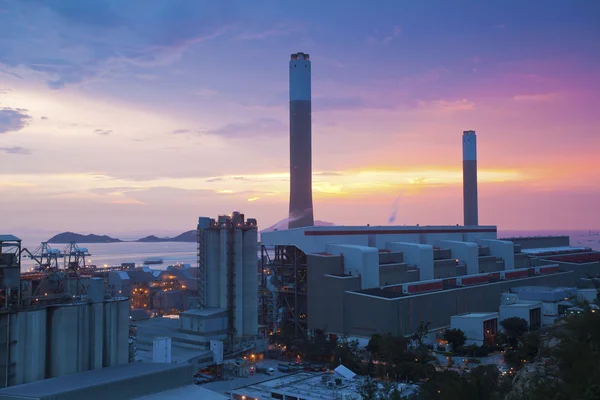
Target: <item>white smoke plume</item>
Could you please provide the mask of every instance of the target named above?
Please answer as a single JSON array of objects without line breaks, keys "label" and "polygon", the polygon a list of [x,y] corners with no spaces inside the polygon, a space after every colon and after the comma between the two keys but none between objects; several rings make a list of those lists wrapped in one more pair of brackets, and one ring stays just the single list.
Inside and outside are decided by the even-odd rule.
[{"label": "white smoke plume", "polygon": [[394,201],[392,207],[392,212],[389,218],[388,219],[388,223],[391,224],[395,222],[396,221],[399,205],[400,200],[400,196],[398,196]]}]

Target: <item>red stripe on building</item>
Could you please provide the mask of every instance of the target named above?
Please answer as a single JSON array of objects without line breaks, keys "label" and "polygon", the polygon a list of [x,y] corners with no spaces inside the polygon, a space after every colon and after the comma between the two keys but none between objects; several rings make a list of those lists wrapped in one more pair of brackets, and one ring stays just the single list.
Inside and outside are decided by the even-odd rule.
[{"label": "red stripe on building", "polygon": [[432,282],[430,283],[419,284],[409,285],[407,288],[407,292],[410,293],[415,293],[427,291],[438,290],[442,290],[443,288],[443,283],[441,282]]},{"label": "red stripe on building", "polygon": [[529,276],[529,271],[526,269],[522,270],[516,271],[506,272],[505,273],[505,278],[508,279],[516,278],[525,277]]},{"label": "red stripe on building", "polygon": [[497,229],[493,228],[489,228],[485,229],[450,229],[444,230],[440,229],[418,230],[375,230],[339,230],[305,231],[304,236],[325,236],[348,235],[382,234],[432,234],[455,233],[497,233]]},{"label": "red stripe on building", "polygon": [[489,276],[478,276],[474,277],[465,277],[461,278],[461,281],[462,285],[470,285],[489,282]]},{"label": "red stripe on building", "polygon": [[550,266],[548,267],[541,267],[539,270],[540,274],[546,274],[559,272],[559,266]]}]

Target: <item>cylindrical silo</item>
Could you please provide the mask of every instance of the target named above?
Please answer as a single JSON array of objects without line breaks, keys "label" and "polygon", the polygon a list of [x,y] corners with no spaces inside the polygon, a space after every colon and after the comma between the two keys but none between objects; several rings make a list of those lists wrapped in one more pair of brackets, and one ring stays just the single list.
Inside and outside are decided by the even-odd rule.
[{"label": "cylindrical silo", "polygon": [[219,233],[220,237],[219,254],[219,277],[218,286],[219,300],[220,308],[227,309],[228,302],[227,301],[228,285],[228,281],[227,277],[228,273],[228,260],[229,256],[228,245],[228,231],[226,227],[221,227]]},{"label": "cylindrical silo", "polygon": [[243,232],[243,289],[242,293],[243,299],[243,336],[253,336],[258,334],[258,276],[257,235],[257,228],[247,229]]},{"label": "cylindrical silo", "polygon": [[463,193],[464,223],[465,226],[478,226],[478,200],[477,177],[477,157],[476,135],[475,131],[463,131],[462,147],[463,149]]},{"label": "cylindrical silo", "polygon": [[289,64],[290,120],[290,193],[289,228],[301,227],[314,225],[312,192],[311,119],[311,62],[308,54],[302,53],[292,54]]},{"label": "cylindrical silo", "polygon": [[233,296],[234,316],[234,329],[237,336],[243,336],[243,236],[241,228],[234,228],[233,233],[233,258],[234,288],[230,288],[230,290],[234,290]]},{"label": "cylindrical silo", "polygon": [[206,229],[204,233],[205,242],[204,246],[205,260],[206,258],[205,269],[206,276],[205,287],[205,306],[218,308],[220,305],[219,291],[220,287],[219,283],[220,279],[220,256],[221,252],[220,247],[220,238],[218,230],[210,229]]}]

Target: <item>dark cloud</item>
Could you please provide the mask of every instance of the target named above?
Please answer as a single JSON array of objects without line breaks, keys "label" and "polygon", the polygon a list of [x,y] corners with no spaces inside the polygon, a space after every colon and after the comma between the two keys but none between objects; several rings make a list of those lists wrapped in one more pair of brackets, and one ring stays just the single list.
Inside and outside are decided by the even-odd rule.
[{"label": "dark cloud", "polygon": [[0,25],[5,32],[11,32],[9,36],[0,34],[0,62],[8,67],[24,66],[47,75],[47,85],[53,89],[61,89],[70,84],[86,82],[102,76],[117,74],[129,66],[167,65],[179,58],[189,45],[218,37],[233,25],[235,12],[232,6],[233,0],[224,0],[216,2],[204,2],[177,0],[157,0],[153,1],[137,0],[95,0],[75,1],[53,0],[26,0],[7,3],[7,12],[0,14]]},{"label": "dark cloud", "polygon": [[114,131],[112,130],[97,129],[93,131],[95,132],[94,133],[101,135],[109,135]]},{"label": "dark cloud", "polygon": [[44,120],[48,120],[49,118],[45,116],[42,116],[41,119]]},{"label": "dark cloud", "polygon": [[186,129],[178,129],[171,132],[173,134],[181,134],[190,133],[190,130]]},{"label": "dark cloud", "polygon": [[29,112],[27,109],[17,108],[9,108],[5,107],[0,109],[0,134],[13,131],[17,131],[22,129],[27,126],[31,117],[25,113]]},{"label": "dark cloud", "polygon": [[18,146],[15,147],[0,147],[0,152],[3,152],[7,154],[18,155],[28,155],[32,153],[29,149]]},{"label": "dark cloud", "polygon": [[220,128],[210,130],[200,131],[203,133],[221,136],[223,137],[234,138],[263,137],[284,136],[288,130],[288,126],[282,122],[278,120],[270,118],[260,118],[252,121],[239,123],[230,123]]}]

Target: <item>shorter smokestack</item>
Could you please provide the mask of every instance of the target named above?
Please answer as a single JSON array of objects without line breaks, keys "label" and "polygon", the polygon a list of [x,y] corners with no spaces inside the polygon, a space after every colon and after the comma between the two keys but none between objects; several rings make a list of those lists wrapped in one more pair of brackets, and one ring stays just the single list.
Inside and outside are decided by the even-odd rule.
[{"label": "shorter smokestack", "polygon": [[464,216],[464,226],[478,226],[478,201],[477,178],[477,156],[476,135],[475,131],[470,130],[463,132],[462,146],[463,152],[463,194]]}]

